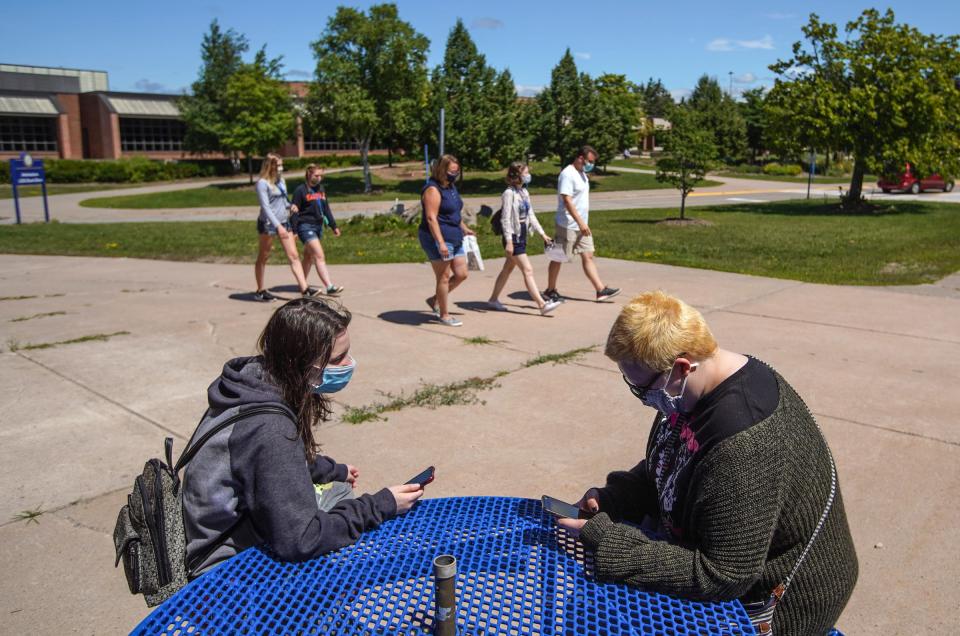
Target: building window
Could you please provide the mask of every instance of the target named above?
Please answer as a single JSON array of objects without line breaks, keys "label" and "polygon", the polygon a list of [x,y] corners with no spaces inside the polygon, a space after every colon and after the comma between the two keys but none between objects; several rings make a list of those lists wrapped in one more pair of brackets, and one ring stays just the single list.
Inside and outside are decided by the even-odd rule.
[{"label": "building window", "polygon": [[50,117],[36,117],[0,116],[0,151],[10,152],[35,151],[49,151],[53,152],[58,151],[56,118]]},{"label": "building window", "polygon": [[342,150],[351,151],[355,151],[359,150],[359,144],[356,142],[332,141],[321,139],[317,139],[306,137],[304,139],[304,152],[332,151],[337,151]]},{"label": "building window", "polygon": [[130,118],[120,117],[120,128],[121,148],[122,152],[136,152],[181,151],[185,130],[185,125],[181,120],[168,119]]}]

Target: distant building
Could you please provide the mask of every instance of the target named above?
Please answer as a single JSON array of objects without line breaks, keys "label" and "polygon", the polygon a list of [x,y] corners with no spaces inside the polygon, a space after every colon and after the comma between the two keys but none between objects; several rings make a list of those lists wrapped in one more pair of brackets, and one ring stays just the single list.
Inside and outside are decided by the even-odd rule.
[{"label": "distant building", "polygon": [[[0,159],[15,157],[25,150],[35,156],[69,159],[115,159],[123,157],[142,156],[158,159],[178,159],[192,157],[182,148],[185,129],[176,101],[178,95],[110,91],[107,72],[103,71],[0,64]],[[297,157],[335,153],[350,154],[357,152],[357,144],[316,138],[306,133],[298,116],[296,137],[278,149],[284,156]],[[302,101],[309,87],[306,82],[288,82],[295,101]]]},{"label": "distant building", "polygon": [[671,122],[661,118],[647,117],[645,122],[644,131],[646,134],[642,137],[640,151],[645,152],[651,152],[663,150],[661,146],[656,144],[656,136],[658,132],[670,130],[672,126]]}]

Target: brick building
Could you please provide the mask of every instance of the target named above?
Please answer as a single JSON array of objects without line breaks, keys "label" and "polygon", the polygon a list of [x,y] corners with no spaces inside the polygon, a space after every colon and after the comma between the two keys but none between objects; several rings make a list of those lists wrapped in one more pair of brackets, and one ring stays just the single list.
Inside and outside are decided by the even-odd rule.
[{"label": "brick building", "polygon": [[[185,128],[176,103],[177,95],[110,91],[107,73],[103,71],[0,64],[0,159],[15,157],[25,150],[37,157],[72,159],[112,159],[135,156],[172,160],[191,156],[182,148]],[[299,157],[336,153],[349,154],[356,152],[356,144],[315,138],[304,134],[304,127],[298,116],[296,136],[278,150],[286,157]],[[289,82],[294,101],[300,101],[305,97],[308,85],[303,82]]]}]

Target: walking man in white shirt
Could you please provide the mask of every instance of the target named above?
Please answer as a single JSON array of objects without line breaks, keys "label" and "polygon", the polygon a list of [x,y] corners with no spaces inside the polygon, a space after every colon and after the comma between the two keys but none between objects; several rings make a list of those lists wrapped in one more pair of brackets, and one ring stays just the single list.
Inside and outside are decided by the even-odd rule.
[{"label": "walking man in white shirt", "polygon": [[[584,273],[596,291],[597,302],[611,298],[619,293],[621,289],[608,287],[601,281],[594,259],[594,239],[588,223],[589,215],[589,180],[587,175],[593,168],[598,155],[594,148],[586,144],[579,150],[576,158],[561,171],[558,182],[558,205],[555,220],[555,242],[562,247],[568,261],[575,255],[580,255]],[[548,287],[543,294],[545,298],[556,301],[562,299],[557,289],[557,282],[561,266],[560,262],[551,260],[548,267]]]}]

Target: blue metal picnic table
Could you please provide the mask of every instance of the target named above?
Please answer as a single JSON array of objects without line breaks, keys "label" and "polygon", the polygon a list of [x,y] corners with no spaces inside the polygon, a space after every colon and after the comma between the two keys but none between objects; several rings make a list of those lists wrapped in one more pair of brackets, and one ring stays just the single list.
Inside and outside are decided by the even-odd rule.
[{"label": "blue metal picnic table", "polygon": [[266,549],[250,548],[188,584],[135,627],[133,634],[323,634],[430,633],[434,627],[432,561],[437,554],[451,554],[457,558],[458,633],[463,634],[570,634],[755,634],[740,601],[708,603],[683,600],[622,584],[602,583],[594,579],[591,556],[544,512],[538,500],[494,497],[466,497],[423,500],[410,512],[384,524],[376,531],[364,533],[356,544],[303,563],[277,561]]}]

